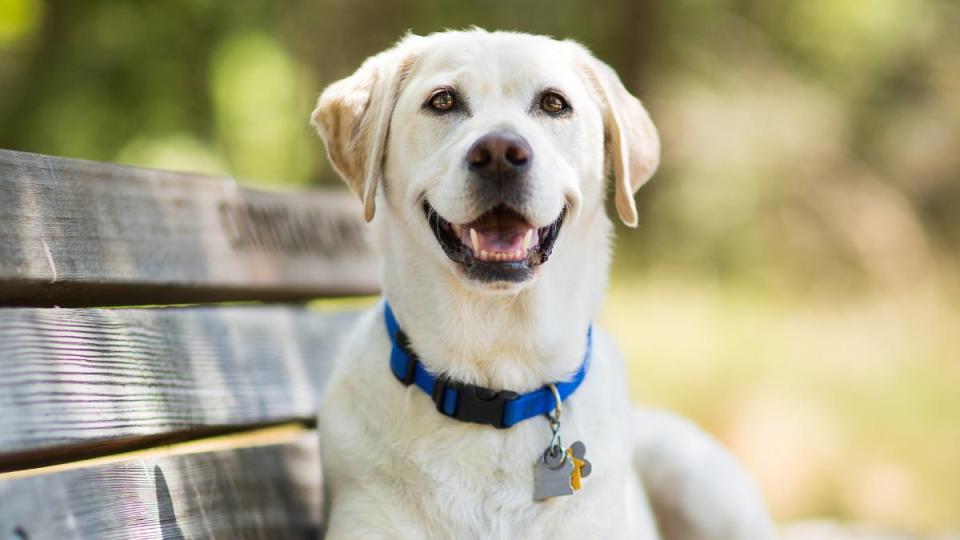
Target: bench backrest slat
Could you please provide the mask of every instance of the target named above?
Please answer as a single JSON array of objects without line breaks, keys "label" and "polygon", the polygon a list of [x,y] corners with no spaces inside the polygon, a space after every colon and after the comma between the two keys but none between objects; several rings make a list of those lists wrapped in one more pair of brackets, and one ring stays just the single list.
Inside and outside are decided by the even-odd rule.
[{"label": "bench backrest slat", "polygon": [[318,441],[315,433],[307,433],[298,439],[282,444],[221,450],[213,452],[136,459],[66,471],[0,481],[0,534],[13,540],[85,538],[98,539],[267,538],[317,538],[322,521],[322,488]]},{"label": "bench backrest slat", "polygon": [[377,263],[367,244],[359,203],[346,192],[273,193],[246,188],[229,179],[65,159],[0,149],[0,305],[87,306],[163,304],[239,300],[295,300],[315,297],[374,293],[377,289]]},{"label": "bench backrest slat", "polygon": [[126,438],[136,438],[184,431],[266,424],[293,419],[310,419],[316,414],[323,387],[345,330],[356,317],[351,313],[327,314],[298,308],[239,306],[223,307],[148,309],[72,309],[0,308],[0,473],[14,468],[27,457],[37,458],[39,451]]}]

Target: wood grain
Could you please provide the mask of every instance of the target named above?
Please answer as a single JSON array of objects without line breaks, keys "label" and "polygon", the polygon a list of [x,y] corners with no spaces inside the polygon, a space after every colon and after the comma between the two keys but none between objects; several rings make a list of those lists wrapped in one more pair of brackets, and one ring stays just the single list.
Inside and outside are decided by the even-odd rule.
[{"label": "wood grain", "polygon": [[203,176],[51,157],[0,149],[0,305],[59,306],[94,306],[192,303],[234,300],[295,300],[326,296],[374,293],[378,288],[378,264],[369,247],[358,201],[345,192],[272,193],[242,187],[229,178]]},{"label": "wood grain", "polygon": [[0,470],[19,468],[25,457],[39,458],[46,451],[96,444],[109,448],[111,440],[160,438],[167,434],[264,424],[291,419],[309,419],[315,416],[327,376],[343,337],[357,316],[352,313],[329,314],[291,307],[241,306],[211,308],[87,309],[0,308]]},{"label": "wood grain", "polygon": [[322,480],[317,433],[308,431],[294,441],[288,443],[188,454],[144,458],[22,478],[0,479],[0,538],[22,540],[84,538],[98,539],[272,538],[319,538],[322,516]]}]

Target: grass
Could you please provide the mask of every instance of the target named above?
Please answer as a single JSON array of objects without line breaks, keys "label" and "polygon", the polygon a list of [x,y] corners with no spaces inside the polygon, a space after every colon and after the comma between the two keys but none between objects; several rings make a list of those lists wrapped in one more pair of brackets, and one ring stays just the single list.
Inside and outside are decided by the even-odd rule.
[{"label": "grass", "polygon": [[754,474],[779,520],[820,516],[873,523],[917,531],[939,531],[958,527],[960,519],[960,377],[960,313],[942,297],[870,297],[838,302],[769,299],[687,280],[616,278],[609,292],[600,322],[614,335],[628,360],[631,392],[636,402],[669,408],[694,419],[729,446]]}]

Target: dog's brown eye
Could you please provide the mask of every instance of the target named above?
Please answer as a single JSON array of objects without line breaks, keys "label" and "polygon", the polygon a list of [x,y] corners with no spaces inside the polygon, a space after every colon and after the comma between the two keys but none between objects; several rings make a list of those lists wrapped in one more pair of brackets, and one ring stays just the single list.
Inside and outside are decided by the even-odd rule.
[{"label": "dog's brown eye", "polygon": [[547,92],[542,96],[540,105],[542,110],[550,114],[558,114],[563,112],[569,108],[569,107],[563,97],[556,93],[552,92]]},{"label": "dog's brown eye", "polygon": [[444,112],[452,110],[456,103],[453,94],[447,90],[442,90],[432,95],[429,101],[430,107],[437,111]]}]

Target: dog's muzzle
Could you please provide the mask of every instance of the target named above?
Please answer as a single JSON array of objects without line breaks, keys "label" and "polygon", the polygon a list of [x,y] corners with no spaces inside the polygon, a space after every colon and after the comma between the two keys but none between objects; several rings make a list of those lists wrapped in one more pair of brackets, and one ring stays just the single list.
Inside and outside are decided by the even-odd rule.
[{"label": "dog's muzzle", "polygon": [[471,222],[463,224],[452,224],[440,216],[426,201],[423,207],[430,227],[448,258],[462,265],[468,277],[484,282],[504,281],[509,282],[522,282],[532,277],[536,267],[546,262],[552,251],[566,213],[564,209],[553,223],[545,227],[535,228],[519,213],[504,205],[498,205]]},{"label": "dog's muzzle", "polygon": [[555,221],[546,227],[533,227],[517,208],[522,208],[527,201],[530,189],[526,174],[531,167],[534,156],[532,148],[523,137],[508,131],[496,131],[483,136],[470,147],[465,158],[470,175],[468,185],[474,205],[488,210],[472,221],[461,224],[449,223],[428,202],[424,202],[424,209],[430,226],[443,250],[450,259],[462,265],[467,276],[485,282],[522,282],[532,277],[536,267],[546,262],[552,250],[566,211],[561,212]]}]

